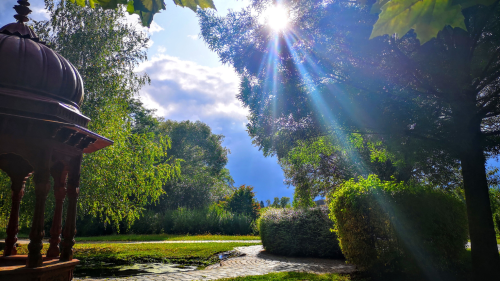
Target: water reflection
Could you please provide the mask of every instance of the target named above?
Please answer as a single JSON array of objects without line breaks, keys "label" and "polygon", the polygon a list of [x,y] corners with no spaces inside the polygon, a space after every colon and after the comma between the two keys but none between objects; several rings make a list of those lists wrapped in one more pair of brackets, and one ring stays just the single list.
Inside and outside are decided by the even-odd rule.
[{"label": "water reflection", "polygon": [[150,274],[170,273],[188,271],[195,270],[198,268],[195,266],[191,266],[176,264],[154,263],[148,263],[144,264],[123,265],[103,264],[99,265],[101,266],[91,267],[85,267],[77,266],[77,267],[74,273],[74,277],[110,277],[115,276],[119,277],[134,276]]}]

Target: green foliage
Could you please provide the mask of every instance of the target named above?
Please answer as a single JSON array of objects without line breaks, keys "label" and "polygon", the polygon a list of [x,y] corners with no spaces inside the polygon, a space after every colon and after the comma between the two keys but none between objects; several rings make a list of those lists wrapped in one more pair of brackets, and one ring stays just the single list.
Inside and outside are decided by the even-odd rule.
[{"label": "green foliage", "polygon": [[402,37],[413,28],[421,44],[425,43],[436,36],[442,30],[447,26],[454,28],[457,27],[467,31],[462,10],[477,5],[484,5],[489,6],[497,2],[497,0],[426,0],[422,1],[410,0],[379,0],[372,6],[372,12],[380,13],[378,21],[374,24],[372,33],[370,37],[371,38],[387,34],[390,35],[397,34]]},{"label": "green foliage", "polygon": [[491,207],[493,215],[494,222],[497,235],[498,236],[500,236],[500,188],[499,190],[497,186],[496,188],[490,188],[490,194],[489,192],[490,197]]},{"label": "green foliage", "polygon": [[[125,23],[123,10],[107,10],[82,8],[67,2],[60,2],[56,4],[51,0],[47,0],[46,4],[51,17],[49,21],[35,22],[34,30],[57,51],[75,65],[82,77],[85,88],[85,99],[81,109],[83,113],[91,118],[89,129],[113,140],[115,145],[83,157],[78,214],[82,217],[89,215],[96,217],[105,223],[118,225],[122,221],[130,224],[139,217],[144,208],[149,202],[157,200],[163,192],[162,187],[166,181],[180,174],[179,161],[165,162],[171,139],[165,136],[156,136],[149,128],[150,124],[140,125],[147,118],[139,116],[141,104],[134,99],[142,86],[149,82],[149,77],[144,74],[138,74],[133,71],[138,64],[146,59],[146,50],[149,39],[146,34]],[[24,205],[30,200],[23,200]]]},{"label": "green foliage", "polygon": [[335,233],[330,231],[331,225],[331,221],[328,216],[328,208],[294,209],[283,209],[269,208],[260,218],[258,224],[263,246],[268,252],[280,255],[297,256],[340,258],[342,255]]},{"label": "green foliage", "polygon": [[[497,0],[492,6],[475,5],[463,10],[465,29],[446,26],[435,38],[422,45],[414,31],[398,36],[381,36],[368,40],[379,15],[371,14],[369,5],[364,7],[347,0],[320,2],[311,0],[295,1],[284,0],[279,4],[286,5],[292,16],[288,29],[278,34],[272,33],[258,19],[252,8],[220,17],[209,11],[198,11],[203,39],[219,56],[222,62],[231,64],[242,77],[239,98],[249,109],[248,131],[254,142],[265,154],[275,154],[281,157],[300,140],[333,135],[345,139],[349,134],[357,133],[382,142],[384,147],[408,168],[407,172],[436,177],[439,183],[453,187],[462,174],[468,209],[468,213],[476,280],[487,280],[499,275],[499,259],[494,233],[484,165],[488,157],[494,157],[499,154],[500,90],[498,77],[500,72],[500,7]],[[255,0],[262,8],[275,3],[270,0]],[[432,0],[420,1],[429,5]],[[446,15],[438,20],[450,19]]]},{"label": "green foliage", "polygon": [[[267,207],[278,208],[287,208],[291,207],[290,200],[290,198],[288,197],[284,197],[278,198],[280,197],[275,197],[272,204],[271,205],[270,200],[266,200],[270,202],[269,203]],[[264,204],[261,200],[261,204],[260,205],[262,209],[264,205]],[[262,213],[261,211],[260,213]]]},{"label": "green foliage", "polygon": [[224,135],[213,134],[210,127],[205,123],[198,121],[194,122],[188,121],[179,122],[171,120],[161,122],[158,133],[171,139],[171,148],[167,150],[169,158],[163,160],[168,163],[174,163],[180,160],[181,170],[181,175],[166,182],[163,187],[165,193],[160,199],[156,206],[150,206],[150,208],[158,212],[162,212],[166,210],[173,210],[179,207],[185,207],[190,209],[207,207],[214,202],[221,200],[225,196],[231,194],[234,181],[225,167],[228,160],[227,156],[231,151],[222,145],[224,139]]},{"label": "green foliage", "polygon": [[[145,26],[150,27],[153,20],[153,16],[161,11],[167,9],[164,0],[69,0],[70,2],[75,3],[82,7],[88,6],[92,8],[97,4],[104,9],[117,9],[126,7],[126,11],[130,14],[138,14],[144,27]],[[183,7],[187,7],[196,12],[198,6],[202,9],[212,8],[215,9],[215,6],[212,0],[173,0],[175,5]]]},{"label": "green foliage", "polygon": [[339,238],[341,249],[348,261],[369,272],[380,274],[385,273],[422,273],[437,276],[441,271],[453,267],[455,263],[460,261],[464,253],[468,235],[465,204],[453,196],[442,191],[417,185],[410,185],[393,181],[383,181],[372,175],[365,179],[361,178],[357,181],[351,180],[343,184],[337,192],[330,195],[330,216],[334,222],[334,230]]},{"label": "green foliage", "polygon": [[243,241],[248,240],[260,240],[260,236],[248,235],[214,235],[210,234],[196,235],[174,234],[121,234],[119,235],[98,236],[88,237],[77,237],[74,239],[78,242],[79,241],[97,241],[129,241],[127,242],[136,241],[201,241],[222,240],[220,241],[229,240],[239,240]]},{"label": "green foliage", "polygon": [[[255,194],[252,186],[241,185],[240,187],[236,188],[232,194],[225,197],[219,204],[223,209],[227,210],[236,214],[241,214],[246,215],[250,217],[254,220],[258,218],[259,214],[260,205],[255,198]],[[279,204],[279,197],[278,202]]]},{"label": "green foliage", "polygon": [[290,207],[290,198],[288,197],[281,197],[280,202],[280,206],[281,208],[285,208]]},{"label": "green foliage", "polygon": [[448,25],[453,28],[456,27],[466,29],[462,12],[462,6],[454,4],[452,0],[426,0],[422,1],[404,0],[391,0],[381,6],[381,12],[378,20],[375,24],[370,38],[387,34],[391,35],[395,33],[402,36],[412,29],[414,29],[421,44],[425,43],[434,37],[436,37],[438,32]]},{"label": "green foliage", "polygon": [[205,208],[197,209],[180,208],[173,210],[169,210],[159,213],[149,210],[142,213],[140,219],[136,220],[131,226],[124,221],[114,225],[107,225],[98,219],[87,217],[78,221],[77,227],[80,236],[94,236],[109,235],[118,233],[139,234],[161,234],[165,233],[172,234],[188,234],[192,235],[199,234],[205,234],[248,235],[254,233],[254,220],[250,217],[246,215],[232,213],[216,205]]}]

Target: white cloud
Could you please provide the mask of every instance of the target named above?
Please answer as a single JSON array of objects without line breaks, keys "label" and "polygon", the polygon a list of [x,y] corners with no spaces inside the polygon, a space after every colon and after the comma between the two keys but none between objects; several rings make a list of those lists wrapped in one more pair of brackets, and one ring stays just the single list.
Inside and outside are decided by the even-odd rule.
[{"label": "white cloud", "polygon": [[33,19],[40,20],[46,20],[50,19],[50,13],[45,8],[37,7],[32,7],[32,11],[33,11],[31,15]]},{"label": "white cloud", "polygon": [[198,38],[198,36],[196,35],[187,35],[187,37],[193,39],[193,40],[197,40]]},{"label": "white cloud", "polygon": [[155,33],[161,31],[162,31],[165,29],[159,25],[154,21],[153,21],[148,31],[150,35],[151,34]]},{"label": "white cloud", "polygon": [[204,122],[209,122],[216,119],[220,122],[230,122],[236,126],[240,126],[245,123],[248,112],[236,98],[238,92],[239,78],[232,68],[226,67],[213,68],[202,66],[190,61],[185,61],[167,55],[161,54],[142,64],[135,70],[139,72],[145,71],[151,77],[152,83],[141,90],[141,99],[147,107],[157,109],[157,113],[165,118],[179,120],[200,120]]},{"label": "white cloud", "polygon": [[157,52],[161,54],[166,53],[167,50],[165,46],[159,46],[157,50]]}]

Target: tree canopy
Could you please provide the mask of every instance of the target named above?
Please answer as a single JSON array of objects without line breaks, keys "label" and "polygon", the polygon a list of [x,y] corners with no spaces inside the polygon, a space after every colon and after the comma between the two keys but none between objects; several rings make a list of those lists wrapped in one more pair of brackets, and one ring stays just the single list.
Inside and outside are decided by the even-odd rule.
[{"label": "tree canopy", "polygon": [[[435,23],[427,16],[415,20],[409,16],[410,28],[398,26],[405,23],[400,17],[391,21],[401,34],[397,36],[373,36],[374,25],[384,17],[371,13],[372,3],[357,5],[349,1],[328,2],[312,0],[282,2],[290,12],[289,27],[281,32],[273,32],[259,21],[254,10],[262,10],[275,2],[265,0],[256,0],[252,6],[240,12],[229,13],[226,17],[219,17],[209,11],[199,11],[203,39],[219,56],[222,62],[231,64],[242,77],[239,98],[250,111],[248,131],[254,142],[266,155],[273,154],[283,157],[301,140],[333,135],[338,144],[345,144],[352,134],[361,134],[368,140],[382,142],[384,146],[397,160],[410,164],[418,163],[432,173],[432,169],[459,166],[463,177],[469,223],[473,264],[478,280],[490,279],[497,274],[499,260],[489,200],[485,169],[485,159],[498,154],[500,128],[498,124],[500,112],[500,31],[500,11],[497,0],[490,5],[470,5],[460,11],[464,18],[463,24]],[[433,39],[421,33],[421,23],[428,23],[430,32],[438,28],[437,36]],[[422,5],[436,2],[437,7],[449,1],[427,1],[417,1]],[[383,6],[388,12],[393,4],[406,2],[392,0]]]},{"label": "tree canopy", "polygon": [[156,210],[177,209],[178,207],[197,208],[206,207],[212,203],[221,199],[232,192],[232,187],[234,182],[228,171],[225,167],[228,160],[227,156],[231,151],[222,145],[224,136],[212,133],[211,129],[207,124],[200,122],[166,120],[159,125],[158,133],[171,139],[171,147],[167,150],[169,158],[164,160],[169,163],[177,161],[180,161],[181,171],[181,175],[166,182],[163,187],[165,194],[161,197]]},{"label": "tree canopy", "polygon": [[68,2],[55,3],[47,0],[48,7],[51,17],[48,21],[38,22],[33,26],[38,35],[77,68],[83,79],[85,90],[85,98],[81,111],[91,118],[89,129],[114,140],[114,145],[90,155],[86,155],[83,159],[78,214],[82,216],[89,214],[109,223],[123,221],[131,222],[138,218],[148,203],[157,200],[163,192],[163,183],[179,174],[180,168],[178,161],[168,163],[161,161],[167,157],[167,150],[170,146],[170,138],[163,136],[157,136],[145,130],[133,130],[141,127],[137,124],[139,120],[133,113],[133,107],[140,107],[134,98],[142,86],[149,82],[148,75],[135,73],[133,68],[146,59],[146,48],[149,39],[146,34],[125,23],[123,10],[107,10],[83,8]]}]

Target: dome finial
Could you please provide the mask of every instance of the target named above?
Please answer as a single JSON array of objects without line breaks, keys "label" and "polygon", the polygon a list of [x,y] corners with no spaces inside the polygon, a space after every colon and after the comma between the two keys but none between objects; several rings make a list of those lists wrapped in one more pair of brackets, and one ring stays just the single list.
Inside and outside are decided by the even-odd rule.
[{"label": "dome finial", "polygon": [[29,20],[27,16],[33,11],[29,8],[30,4],[28,1],[29,0],[19,0],[17,1],[19,5],[15,5],[14,7],[15,11],[19,14],[14,15],[14,18],[20,23],[28,22]]}]

